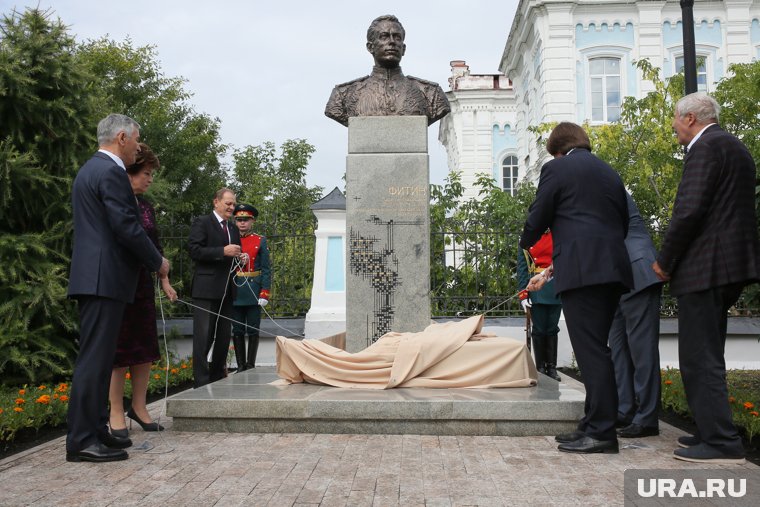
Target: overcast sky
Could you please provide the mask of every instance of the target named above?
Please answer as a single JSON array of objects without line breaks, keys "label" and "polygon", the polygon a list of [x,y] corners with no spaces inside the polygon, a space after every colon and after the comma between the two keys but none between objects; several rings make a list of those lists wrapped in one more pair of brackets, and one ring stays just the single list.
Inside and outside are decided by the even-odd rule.
[{"label": "overcast sky", "polygon": [[[324,107],[334,85],[369,74],[374,60],[365,47],[367,26],[378,15],[395,14],[406,29],[407,52],[401,63],[404,73],[437,82],[448,92],[451,60],[466,60],[472,73],[496,73],[518,0],[387,0],[383,2],[360,0],[123,0],[0,0],[0,12],[6,14],[13,8],[39,5],[42,9],[52,8],[79,41],[106,36],[118,41],[130,36],[136,46],[155,45],[165,75],[185,77],[195,110],[220,118],[222,142],[238,147],[272,141],[278,145],[286,139],[302,138],[317,147],[307,171],[307,183],[325,187],[326,193],[336,186],[343,188],[348,129],[324,116]],[[437,140],[438,122],[429,131],[431,182],[441,184],[447,173],[445,151]]]}]

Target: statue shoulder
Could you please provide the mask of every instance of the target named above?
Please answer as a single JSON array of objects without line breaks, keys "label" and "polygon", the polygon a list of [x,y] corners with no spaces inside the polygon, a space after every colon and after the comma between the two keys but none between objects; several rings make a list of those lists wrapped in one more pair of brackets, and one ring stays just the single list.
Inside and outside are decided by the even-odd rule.
[{"label": "statue shoulder", "polygon": [[447,115],[450,111],[450,105],[444,91],[438,83],[422,79],[412,76],[407,76],[418,88],[425,97],[428,102],[428,125],[430,125]]},{"label": "statue shoulder", "polygon": [[344,89],[349,88],[358,84],[370,78],[369,74],[366,76],[360,77],[350,81],[343,83],[335,85],[335,89]]},{"label": "statue shoulder", "polygon": [[421,85],[425,87],[431,87],[439,89],[441,89],[439,84],[435,82],[427,80],[413,76],[408,75],[407,78],[416,82]]}]

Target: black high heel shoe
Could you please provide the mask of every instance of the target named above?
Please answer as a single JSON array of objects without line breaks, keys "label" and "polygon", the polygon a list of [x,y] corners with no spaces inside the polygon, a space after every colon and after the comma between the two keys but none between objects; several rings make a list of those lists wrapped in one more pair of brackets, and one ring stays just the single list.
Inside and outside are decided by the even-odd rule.
[{"label": "black high heel shoe", "polygon": [[131,421],[134,421],[138,423],[145,432],[163,431],[165,428],[156,422],[146,423],[141,420],[131,408],[125,413],[129,419],[130,417],[130,428],[131,426]]},{"label": "black high heel shoe", "polygon": [[115,429],[111,428],[110,433],[114,436],[121,438],[125,438],[129,436],[129,433],[127,428],[126,427],[122,429]]}]

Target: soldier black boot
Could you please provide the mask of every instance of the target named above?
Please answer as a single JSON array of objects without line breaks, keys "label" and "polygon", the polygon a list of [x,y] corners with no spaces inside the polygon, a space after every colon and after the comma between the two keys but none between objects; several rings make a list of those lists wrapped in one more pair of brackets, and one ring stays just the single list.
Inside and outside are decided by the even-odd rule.
[{"label": "soldier black boot", "polygon": [[546,337],[542,335],[538,334],[532,334],[533,352],[534,352],[535,362],[538,372],[541,373],[546,374],[546,369],[545,364],[546,360],[545,353],[545,345]]},{"label": "soldier black boot", "polygon": [[247,370],[246,363],[246,358],[245,337],[241,335],[233,335],[233,343],[235,351],[235,355],[237,364],[237,371],[239,372]]},{"label": "soldier black boot", "polygon": [[545,340],[546,370],[546,374],[550,377],[561,382],[561,378],[558,374],[556,368],[557,358],[558,336],[556,335],[547,336]]},{"label": "soldier black boot", "polygon": [[255,334],[249,336],[248,351],[246,368],[250,369],[255,368],[255,364],[259,342],[259,336],[257,331]]}]

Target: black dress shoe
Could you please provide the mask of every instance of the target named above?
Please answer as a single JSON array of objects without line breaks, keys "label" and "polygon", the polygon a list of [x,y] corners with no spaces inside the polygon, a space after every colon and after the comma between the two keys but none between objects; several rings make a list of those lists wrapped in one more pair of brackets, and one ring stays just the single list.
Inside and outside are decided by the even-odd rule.
[{"label": "black dress shoe", "polygon": [[628,420],[618,419],[615,423],[615,428],[621,428],[626,427],[632,424],[632,420]]},{"label": "black dress shoe", "polygon": [[696,435],[692,436],[690,435],[678,437],[677,442],[680,447],[684,448],[688,448],[697,445],[701,443],[701,439]]},{"label": "black dress shoe", "polygon": [[121,437],[107,432],[98,435],[100,442],[107,447],[114,449],[124,449],[132,446],[132,441],[127,437]]},{"label": "black dress shoe", "polygon": [[82,450],[75,452],[67,452],[66,459],[69,462],[78,462],[82,461],[99,462],[105,462],[125,460],[128,458],[128,453],[121,449],[113,449],[106,446],[102,443],[98,442]]},{"label": "black dress shoe", "polygon": [[582,438],[586,435],[582,432],[577,430],[570,433],[559,434],[555,436],[555,441],[560,443],[564,443],[573,442]]},{"label": "black dress shoe", "polygon": [[625,438],[638,438],[659,435],[659,431],[658,427],[647,427],[632,423],[630,425],[620,429],[617,432],[618,436]]},{"label": "black dress shoe", "polygon": [[725,454],[703,443],[686,448],[679,448],[674,451],[674,458],[685,461],[698,463],[731,464],[745,464],[745,458],[743,454],[739,454],[733,455]]},{"label": "black dress shoe", "polygon": [[598,440],[588,436],[585,436],[573,442],[561,443],[558,447],[559,451],[571,453],[598,453],[615,454],[619,452],[618,442],[617,439],[613,440]]}]

